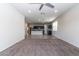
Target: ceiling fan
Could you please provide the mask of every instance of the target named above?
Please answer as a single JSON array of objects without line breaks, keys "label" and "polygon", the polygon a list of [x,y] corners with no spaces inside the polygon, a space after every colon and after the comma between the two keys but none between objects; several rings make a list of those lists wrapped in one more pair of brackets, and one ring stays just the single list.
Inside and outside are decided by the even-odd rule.
[{"label": "ceiling fan", "polygon": [[55,8],[53,7],[55,6],[50,3],[30,3],[33,4],[41,4],[39,8],[39,11],[41,11],[44,6],[46,6],[50,8]]},{"label": "ceiling fan", "polygon": [[54,8],[54,5],[53,5],[49,3],[44,3],[46,4],[41,3],[41,5],[39,9],[40,12],[44,6],[44,5],[50,7],[50,8]]}]

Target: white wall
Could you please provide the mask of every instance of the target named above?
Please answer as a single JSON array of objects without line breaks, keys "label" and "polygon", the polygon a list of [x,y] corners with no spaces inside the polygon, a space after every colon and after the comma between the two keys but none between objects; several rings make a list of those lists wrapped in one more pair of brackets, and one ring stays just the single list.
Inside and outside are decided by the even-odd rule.
[{"label": "white wall", "polygon": [[15,11],[17,10],[8,4],[0,4],[0,51],[2,51],[7,48],[11,46],[17,42],[18,42],[24,39],[25,32],[24,34],[25,31],[24,30],[24,16],[22,15],[17,11]]},{"label": "white wall", "polygon": [[79,47],[79,4],[77,5],[71,9],[69,11],[58,18],[55,20],[58,20],[58,31],[57,32],[53,32],[54,35],[59,38],[72,44],[77,47]]},{"label": "white wall", "polygon": [[47,31],[48,27],[47,29],[47,24],[44,24],[44,34],[47,35]]}]

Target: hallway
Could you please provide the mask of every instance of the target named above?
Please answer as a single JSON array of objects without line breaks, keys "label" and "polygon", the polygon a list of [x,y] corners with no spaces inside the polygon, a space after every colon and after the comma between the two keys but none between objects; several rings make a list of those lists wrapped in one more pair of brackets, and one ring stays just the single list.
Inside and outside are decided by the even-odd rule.
[{"label": "hallway", "polygon": [[50,36],[33,36],[31,37],[30,37],[26,39],[25,39],[20,42],[5,50],[1,52],[0,51],[0,56],[77,56],[78,55],[79,57],[79,49],[76,47],[75,47],[68,43],[64,41],[62,41],[62,40],[57,38],[53,36],[52,37]]}]

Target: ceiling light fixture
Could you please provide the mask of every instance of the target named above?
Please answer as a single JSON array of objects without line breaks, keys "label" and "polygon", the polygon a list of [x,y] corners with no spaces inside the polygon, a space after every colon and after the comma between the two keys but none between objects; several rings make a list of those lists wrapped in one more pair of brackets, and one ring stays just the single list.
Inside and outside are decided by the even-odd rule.
[{"label": "ceiling light fixture", "polygon": [[31,13],[31,10],[28,10],[28,13]]},{"label": "ceiling light fixture", "polygon": [[59,11],[57,10],[53,11],[56,13]]}]

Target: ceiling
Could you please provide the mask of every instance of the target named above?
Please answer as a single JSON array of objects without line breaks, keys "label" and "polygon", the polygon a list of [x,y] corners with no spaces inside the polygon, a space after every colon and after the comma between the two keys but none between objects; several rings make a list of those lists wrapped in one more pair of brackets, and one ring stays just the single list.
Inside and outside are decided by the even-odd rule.
[{"label": "ceiling", "polygon": [[26,22],[33,23],[39,23],[37,22],[41,23],[50,22],[54,20],[54,19],[62,14],[67,10],[75,4],[72,3],[50,3],[55,6],[53,7],[55,8],[49,8],[49,7],[44,5],[44,6],[40,12],[39,9],[41,4],[37,3],[36,4],[32,3],[9,3],[14,7],[21,13],[26,17]]}]

